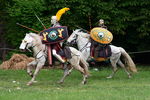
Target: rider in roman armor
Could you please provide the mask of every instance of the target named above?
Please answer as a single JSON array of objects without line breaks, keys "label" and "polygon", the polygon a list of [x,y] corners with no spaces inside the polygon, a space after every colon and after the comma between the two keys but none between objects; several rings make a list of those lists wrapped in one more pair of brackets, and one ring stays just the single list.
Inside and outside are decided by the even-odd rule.
[{"label": "rider in roman armor", "polygon": [[[99,57],[106,58],[111,56],[111,49],[109,45],[110,44],[103,44],[96,41],[92,39],[91,40],[91,44],[90,51],[91,49],[90,54],[90,55],[92,59],[96,57]],[[105,20],[101,19],[99,21],[98,27],[107,29],[107,26],[104,25],[104,21]]]},{"label": "rider in roman armor", "polygon": [[[52,44],[52,52],[53,56],[55,56],[60,62],[65,63],[65,60],[61,57],[60,53],[62,52],[62,46],[63,42],[59,42],[59,43]],[[57,27],[61,26],[59,22],[60,18],[61,18],[62,14],[69,10],[69,8],[64,8],[60,10],[59,10],[56,15],[57,16],[52,16],[51,19],[51,24],[52,26],[50,27]]]},{"label": "rider in roman armor", "polygon": [[105,20],[101,19],[100,18],[98,26],[102,28],[108,29],[106,28],[108,27],[104,25],[104,21]]}]

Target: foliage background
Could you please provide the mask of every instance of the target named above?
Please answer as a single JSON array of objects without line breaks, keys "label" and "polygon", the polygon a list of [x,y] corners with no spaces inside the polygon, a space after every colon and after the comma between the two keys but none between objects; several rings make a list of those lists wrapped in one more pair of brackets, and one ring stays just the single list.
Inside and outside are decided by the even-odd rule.
[{"label": "foliage background", "polygon": [[127,50],[128,51],[134,51],[149,50],[150,48],[149,43],[150,45],[150,39],[149,35],[150,31],[149,25],[150,27],[150,0],[0,0],[1,2],[0,11],[0,15],[1,19],[0,23],[4,26],[3,33],[1,36],[1,41],[5,41],[5,45],[6,44],[10,47],[14,48],[18,48],[22,38],[23,38],[26,32],[30,32],[28,30],[16,25],[16,23],[20,23],[27,26],[35,29],[39,31],[43,30],[43,28],[39,21],[36,18],[34,14],[35,13],[38,15],[43,22],[47,28],[50,27],[50,18],[53,14],[54,16],[58,10],[64,7],[69,7],[71,11],[69,11],[63,15],[60,21],[61,24],[64,25],[68,26],[70,34],[72,32],[71,30],[78,28],[75,26],[78,26],[88,30],[98,25],[98,20],[102,18],[103,19],[105,20],[105,23],[109,30],[113,33],[114,37],[112,44],[119,46],[121,46]]}]

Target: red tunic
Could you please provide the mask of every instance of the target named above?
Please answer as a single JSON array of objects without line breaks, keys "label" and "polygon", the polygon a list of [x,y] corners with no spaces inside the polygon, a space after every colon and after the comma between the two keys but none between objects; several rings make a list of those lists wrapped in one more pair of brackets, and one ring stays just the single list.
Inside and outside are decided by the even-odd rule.
[{"label": "red tunic", "polygon": [[52,49],[55,49],[57,53],[61,50],[61,48],[60,43],[54,43],[56,44],[52,44]]}]

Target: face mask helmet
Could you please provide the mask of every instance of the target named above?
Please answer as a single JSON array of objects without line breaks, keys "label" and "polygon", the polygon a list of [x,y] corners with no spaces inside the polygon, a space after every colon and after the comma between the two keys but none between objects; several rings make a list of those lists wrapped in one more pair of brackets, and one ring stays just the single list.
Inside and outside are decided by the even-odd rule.
[{"label": "face mask helmet", "polygon": [[104,20],[102,19],[100,19],[99,22],[100,25],[103,25],[104,24]]}]

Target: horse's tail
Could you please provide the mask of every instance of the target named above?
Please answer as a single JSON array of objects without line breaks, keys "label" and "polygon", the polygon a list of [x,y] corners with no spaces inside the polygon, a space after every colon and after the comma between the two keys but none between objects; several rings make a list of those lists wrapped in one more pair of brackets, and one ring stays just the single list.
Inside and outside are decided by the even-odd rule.
[{"label": "horse's tail", "polygon": [[132,59],[129,55],[124,49],[120,47],[119,49],[120,49],[122,55],[125,59],[125,63],[126,63],[130,71],[135,72],[137,72],[137,69]]},{"label": "horse's tail", "polygon": [[82,66],[84,69],[85,73],[89,76],[90,74],[88,69],[89,65],[83,57],[81,57],[81,62],[83,66]]}]

